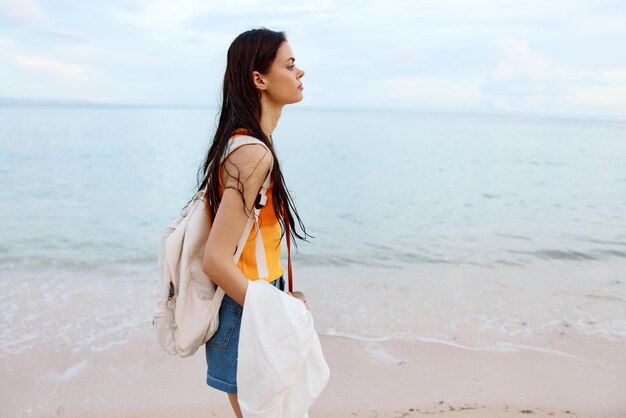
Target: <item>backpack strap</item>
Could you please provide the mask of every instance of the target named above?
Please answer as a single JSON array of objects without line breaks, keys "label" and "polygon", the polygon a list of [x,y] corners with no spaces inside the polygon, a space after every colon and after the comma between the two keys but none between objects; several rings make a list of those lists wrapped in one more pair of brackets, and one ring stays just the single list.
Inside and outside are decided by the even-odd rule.
[{"label": "backpack strap", "polygon": [[[233,262],[237,264],[253,226],[256,230],[255,243],[255,253],[258,276],[262,279],[269,276],[266,256],[263,242],[258,220],[259,220],[261,208],[265,206],[268,200],[267,195],[271,180],[271,175],[273,167],[273,159],[272,159],[269,171],[263,183],[255,201],[253,209],[254,217],[248,219],[242,235],[237,245],[237,249],[233,257]],[[260,140],[251,136],[243,135],[239,135],[228,141],[229,145],[221,161],[222,164],[230,153],[242,146],[250,144],[260,144],[269,152],[269,148]]]},{"label": "backpack strap", "polygon": [[288,254],[288,288],[289,292],[293,292],[293,286],[292,267],[290,253],[290,239],[291,241],[289,219],[287,210],[284,207],[283,214],[284,214],[285,230]]}]

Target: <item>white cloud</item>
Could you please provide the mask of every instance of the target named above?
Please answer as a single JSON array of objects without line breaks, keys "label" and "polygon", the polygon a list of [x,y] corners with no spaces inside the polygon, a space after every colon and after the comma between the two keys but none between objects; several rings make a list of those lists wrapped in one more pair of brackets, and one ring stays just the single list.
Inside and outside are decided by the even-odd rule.
[{"label": "white cloud", "polygon": [[503,110],[507,111],[512,109],[512,107],[508,100],[504,97],[500,95],[496,95],[492,97],[491,96],[490,102],[495,109],[499,110]]},{"label": "white cloud", "polygon": [[113,14],[121,20],[135,25],[145,30],[151,30],[170,31],[179,29],[185,22],[215,13],[232,15],[234,21],[237,16],[245,15],[252,16],[256,15],[294,13],[328,13],[335,14],[345,1],[320,0],[315,2],[295,2],[252,0],[215,0],[211,1],[199,0],[179,0],[175,2],[164,0],[142,0],[130,6],[125,1],[120,8],[113,9]]},{"label": "white cloud", "polygon": [[47,20],[46,16],[39,4],[37,0],[0,0],[0,17],[16,23],[35,23]]},{"label": "white cloud", "polygon": [[35,70],[39,70],[77,82],[83,82],[88,81],[94,78],[95,72],[84,66],[41,57],[16,54],[9,59],[16,65],[24,69]]},{"label": "white cloud", "polygon": [[237,34],[255,27],[263,26],[276,30],[285,30],[289,33],[298,31],[303,32],[311,29],[316,32],[321,23],[329,21],[334,25],[345,24],[359,14],[346,7],[345,3],[354,3],[354,0],[322,0],[314,2],[294,2],[255,0],[181,0],[174,2],[166,0],[141,0],[130,4],[125,1],[109,6],[108,14],[144,39],[153,42],[170,43],[195,54],[206,50],[207,46],[224,51]]},{"label": "white cloud", "polygon": [[535,113],[577,113],[598,114],[602,113],[615,116],[626,116],[626,68],[592,68],[565,66],[531,49],[527,41],[518,39],[505,43],[502,48],[503,59],[489,75],[484,89],[490,97],[489,101],[495,109],[508,110],[529,111]]},{"label": "white cloud", "polygon": [[222,1],[209,2],[197,0],[185,0],[174,2],[163,0],[155,0],[153,1],[145,1],[136,3],[131,6],[127,5],[119,9],[113,9],[113,14],[119,19],[124,22],[129,23],[143,30],[150,31],[154,30],[159,31],[168,31],[177,30],[181,24],[185,21],[203,14],[217,7],[226,6],[228,2]]},{"label": "white cloud", "polygon": [[356,94],[357,101],[366,100],[370,106],[391,107],[403,106],[414,107],[421,107],[431,105],[438,107],[472,107],[479,106],[483,98],[480,79],[463,78],[452,76],[418,75],[379,80],[369,83],[367,87],[360,90]]},{"label": "white cloud", "polygon": [[613,86],[597,86],[593,87],[580,87],[575,89],[564,97],[564,103],[568,109],[577,112],[586,111],[599,114],[604,113],[608,113],[617,116],[626,117],[626,86],[615,87]]},{"label": "white cloud", "polygon": [[623,117],[626,117],[626,68],[610,68],[597,71],[584,81],[574,85],[564,96],[563,101],[568,110],[575,111],[579,111],[583,110],[596,113],[608,113]]},{"label": "white cloud", "polygon": [[495,80],[508,80],[518,76],[527,77],[534,80],[546,80],[554,78],[562,78],[565,74],[564,69],[559,65],[551,61],[542,55],[531,50],[526,40],[515,40],[506,43],[503,49],[506,60],[498,65],[494,71],[493,74]]},{"label": "white cloud", "polygon": [[456,71],[451,74],[418,74],[399,77],[391,76],[373,79],[366,83],[356,79],[345,84],[368,85],[358,88],[350,97],[361,106],[379,108],[393,107],[436,110],[447,109],[477,111],[488,109],[507,112],[519,112],[549,115],[585,115],[626,117],[626,68],[616,67],[610,68],[564,65],[534,50],[524,38],[500,42],[500,60],[485,68],[484,76],[478,72],[473,74]]},{"label": "white cloud", "polygon": [[[49,37],[53,37],[83,42],[91,40],[83,34],[60,26],[54,22],[50,15],[44,12],[37,0],[20,0],[16,1],[6,0],[0,0],[0,21],[4,20],[22,25],[30,28]],[[0,38],[0,48],[1,46],[1,36]]]}]

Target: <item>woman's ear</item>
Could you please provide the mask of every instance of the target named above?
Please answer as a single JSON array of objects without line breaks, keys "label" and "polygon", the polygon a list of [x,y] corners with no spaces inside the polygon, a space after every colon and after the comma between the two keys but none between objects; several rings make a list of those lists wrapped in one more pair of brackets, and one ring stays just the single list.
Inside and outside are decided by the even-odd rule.
[{"label": "woman's ear", "polygon": [[261,73],[257,71],[253,71],[252,75],[254,84],[257,89],[262,91],[267,89],[267,85],[265,79]]}]

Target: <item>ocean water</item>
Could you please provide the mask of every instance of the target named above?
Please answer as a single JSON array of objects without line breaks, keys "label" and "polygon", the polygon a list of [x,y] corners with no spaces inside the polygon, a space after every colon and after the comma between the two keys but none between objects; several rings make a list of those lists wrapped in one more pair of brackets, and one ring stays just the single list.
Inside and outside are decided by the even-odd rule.
[{"label": "ocean water", "polygon": [[[297,289],[306,291],[319,333],[371,342],[398,339],[443,343],[470,349],[505,350],[516,349],[553,350],[566,356],[568,337],[580,334],[622,344],[626,338],[626,122],[616,122],[310,110],[287,107],[273,136],[288,185],[308,230],[316,238],[301,243],[294,259]],[[159,235],[194,193],[196,176],[215,123],[216,108],[67,107],[0,107],[0,303],[6,310],[0,336],[0,355],[25,355],[44,345],[49,352],[65,353],[70,346],[79,363],[84,355],[129,344],[150,332],[154,288],[158,285],[157,256]],[[545,347],[546,336],[556,347]]]},{"label": "ocean water", "polygon": [[[494,266],[501,265],[527,266],[541,260],[561,260],[589,264],[626,256],[626,122],[612,122],[424,114],[306,110],[287,106],[273,136],[286,179],[308,232],[316,237],[308,243],[300,243],[295,260],[302,265],[395,267],[433,264]],[[155,268],[159,234],[193,194],[198,169],[214,128],[217,108],[72,107],[0,107],[0,270],[55,268],[80,271],[92,269],[150,270]]]}]

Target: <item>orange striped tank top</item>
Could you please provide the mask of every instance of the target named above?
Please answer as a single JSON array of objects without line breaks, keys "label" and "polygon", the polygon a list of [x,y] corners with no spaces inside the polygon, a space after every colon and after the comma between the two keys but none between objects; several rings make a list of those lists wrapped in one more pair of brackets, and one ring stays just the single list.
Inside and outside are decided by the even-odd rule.
[{"label": "orange striped tank top", "polygon": [[[277,279],[283,274],[284,270],[280,263],[281,247],[281,228],[273,208],[272,189],[273,191],[273,181],[271,181],[267,193],[267,202],[265,206],[261,208],[259,218],[259,228],[263,241],[266,256],[269,275],[265,280],[269,282]],[[247,240],[237,265],[246,278],[253,280],[259,280],[257,268],[255,250],[255,244],[256,228],[253,227]],[[247,133],[246,129],[241,128],[235,130],[229,140],[238,135],[242,135]],[[221,168],[219,180],[220,186],[220,197],[223,195],[224,186],[221,177]]]}]

